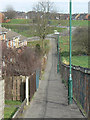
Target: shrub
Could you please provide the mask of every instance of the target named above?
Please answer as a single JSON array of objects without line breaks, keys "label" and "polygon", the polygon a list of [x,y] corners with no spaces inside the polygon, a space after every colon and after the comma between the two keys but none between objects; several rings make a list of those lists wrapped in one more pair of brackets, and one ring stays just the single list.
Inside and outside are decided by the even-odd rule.
[{"label": "shrub", "polygon": [[79,54],[84,54],[82,53],[87,54],[88,54],[88,28],[84,27],[83,28],[79,27],[81,28],[76,28],[76,30],[74,31],[72,39],[73,39],[72,42],[72,47],[73,51],[77,52]]}]

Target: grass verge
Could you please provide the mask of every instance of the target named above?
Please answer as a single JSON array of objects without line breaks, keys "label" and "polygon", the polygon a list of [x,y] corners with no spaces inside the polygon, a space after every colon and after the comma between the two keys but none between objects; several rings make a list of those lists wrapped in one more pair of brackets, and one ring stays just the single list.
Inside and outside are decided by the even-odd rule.
[{"label": "grass verge", "polygon": [[[19,101],[17,101],[5,100],[5,104],[6,106],[4,110],[4,118],[7,118],[5,119],[10,120],[18,109],[18,107],[16,107],[22,105],[21,104],[21,102]],[[16,106],[16,105],[17,105],[17,106]]]},{"label": "grass verge", "polygon": [[[69,36],[62,36],[60,39],[60,47],[62,60],[64,63],[68,65],[69,63]],[[80,55],[74,51],[72,51],[72,65],[79,66],[87,68],[89,68],[88,61],[88,57],[90,56],[83,55],[85,54]]]},{"label": "grass verge", "polygon": [[1,23],[4,25],[9,24],[7,25],[12,24],[28,24],[32,23],[32,19],[11,19],[11,21],[7,23]]},{"label": "grass verge", "polygon": [[[79,26],[81,27],[84,26],[88,26],[88,20],[72,20],[72,26],[78,27],[76,26],[80,27]],[[51,23],[51,25],[57,25],[55,26],[59,25],[64,26],[69,26],[69,20],[52,20]]]}]

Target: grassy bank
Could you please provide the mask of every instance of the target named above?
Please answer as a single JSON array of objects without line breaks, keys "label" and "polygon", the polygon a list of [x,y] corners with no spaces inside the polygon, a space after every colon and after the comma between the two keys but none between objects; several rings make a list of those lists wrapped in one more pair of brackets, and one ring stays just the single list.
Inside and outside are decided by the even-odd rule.
[{"label": "grassy bank", "polygon": [[[84,26],[88,26],[88,20],[72,20],[72,26],[77,26],[75,27],[79,26],[77,27],[81,26],[79,27]],[[69,20],[52,20],[51,23],[51,25],[58,25],[65,26],[69,26]]]},{"label": "grassy bank", "polygon": [[12,117],[18,109],[18,106],[22,105],[21,104],[21,102],[20,101],[16,101],[6,100],[5,103],[6,107],[5,105],[4,114],[4,118],[6,118],[8,120],[11,118],[12,118]]},{"label": "grassy bank", "polygon": [[49,52],[50,46],[50,41],[48,40],[44,40],[43,45],[44,43],[44,47],[43,50],[42,49],[42,40],[38,40],[36,41],[32,41],[28,42],[28,47],[35,48],[37,44],[39,44],[41,49],[41,51],[43,51],[43,53],[47,53],[46,54]]},{"label": "grassy bank", "polygon": [[[60,38],[59,42],[60,40],[60,44],[61,54],[62,60],[65,64],[69,64],[69,36],[64,36],[60,37]],[[75,53],[75,51],[72,51],[72,64],[74,65],[83,67],[88,68],[89,67],[88,64],[88,56],[82,55],[77,54],[79,53]]]},{"label": "grassy bank", "polygon": [[1,23],[4,25],[9,24],[7,25],[12,24],[28,24],[32,23],[32,19],[11,19],[10,22],[6,23]]},{"label": "grassy bank", "polygon": [[[2,25],[9,25],[12,24],[10,25],[15,24],[28,24],[33,23],[32,19],[13,19],[8,23],[2,23]],[[50,21],[51,25],[57,25],[61,24],[63,26],[69,26],[69,20],[50,20],[51,22]],[[88,20],[72,20],[72,26],[88,26]]]},{"label": "grassy bank", "polygon": [[[4,24],[6,25],[1,25],[4,27],[8,29],[12,29],[11,30],[16,32],[26,37],[29,37],[38,36],[37,32],[36,31],[36,26],[34,25],[27,25],[29,26],[23,25],[15,25],[11,24],[13,25],[9,24]],[[46,34],[50,34],[54,33],[54,30],[58,30],[60,32],[64,32],[62,31],[66,30],[66,28],[62,28],[52,27],[48,27],[46,33]]]}]

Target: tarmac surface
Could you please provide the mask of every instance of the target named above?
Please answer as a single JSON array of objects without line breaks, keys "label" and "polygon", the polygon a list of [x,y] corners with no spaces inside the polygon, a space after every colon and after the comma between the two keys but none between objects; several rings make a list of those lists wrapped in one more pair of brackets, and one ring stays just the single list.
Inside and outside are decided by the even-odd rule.
[{"label": "tarmac surface", "polygon": [[51,39],[50,41],[51,45],[51,49],[49,53],[46,67],[45,72],[41,81],[40,84],[38,91],[35,94],[33,99],[30,103],[30,104],[27,108],[23,114],[23,118],[84,118],[84,117],[77,106],[74,102],[74,100],[72,105],[68,105],[68,92],[66,88],[62,82],[60,75],[60,73],[57,73],[57,55],[55,39]]}]

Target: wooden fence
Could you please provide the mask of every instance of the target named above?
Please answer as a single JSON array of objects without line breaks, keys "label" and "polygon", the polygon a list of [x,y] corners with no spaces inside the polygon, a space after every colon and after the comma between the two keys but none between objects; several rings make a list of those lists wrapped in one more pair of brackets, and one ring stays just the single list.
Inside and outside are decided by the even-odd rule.
[{"label": "wooden fence", "polygon": [[26,80],[25,82],[25,77],[17,76],[6,76],[5,78],[4,76],[5,84],[5,99],[10,100],[19,100],[23,101],[25,98],[25,84]]},{"label": "wooden fence", "polygon": [[[23,101],[25,99],[26,87],[26,77],[24,76],[6,76],[5,78],[4,76],[5,84],[5,99],[10,100],[16,100],[14,101],[18,100]],[[36,90],[36,72],[32,74],[29,78],[29,99],[30,101],[33,96]]]}]

